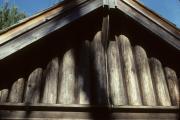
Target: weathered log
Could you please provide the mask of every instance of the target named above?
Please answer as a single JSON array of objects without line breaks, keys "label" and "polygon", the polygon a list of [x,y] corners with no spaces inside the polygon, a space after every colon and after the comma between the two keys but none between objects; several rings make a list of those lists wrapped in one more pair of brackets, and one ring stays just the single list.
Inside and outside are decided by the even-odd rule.
[{"label": "weathered log", "polygon": [[43,91],[42,103],[46,103],[55,104],[57,101],[57,89],[58,81],[59,77],[58,79],[59,65],[58,59],[57,57],[53,59],[52,58],[52,62],[51,60],[50,62],[47,66],[45,73],[45,79],[44,83],[45,81],[44,85],[45,84],[43,88],[44,90],[43,89],[44,93]]},{"label": "weathered log", "polygon": [[24,102],[27,103],[39,103],[40,101],[41,86],[42,74],[43,70],[40,68],[35,69],[31,74],[30,74],[28,79],[26,88],[24,96]]},{"label": "weathered log", "polygon": [[76,93],[75,95],[76,91],[76,66],[75,55],[75,51],[72,49],[71,49],[65,53],[63,58],[62,63],[60,68],[61,68],[59,75],[60,79],[58,80],[60,80],[58,86],[58,100],[57,102],[61,104],[75,104],[76,100]]},{"label": "weathered log", "polygon": [[90,54],[92,61],[92,67],[93,75],[92,73],[93,84],[93,88],[92,88],[94,93],[93,96],[93,102],[96,104],[107,104],[108,102],[107,86],[107,82],[106,67],[105,53],[103,45],[101,39],[101,32],[97,32],[97,33],[94,38],[94,39],[91,43],[91,56]]},{"label": "weathered log", "polygon": [[79,103],[82,104],[90,104],[91,95],[90,94],[90,57],[89,59],[90,55],[89,46],[90,45],[89,41],[85,40],[87,41],[83,42],[80,48],[78,56],[78,68],[77,77],[78,81],[79,97]]},{"label": "weathered log", "polygon": [[180,98],[179,85],[178,80],[176,74],[176,73],[173,69],[166,67],[165,69],[165,73],[166,79],[168,86],[171,99],[172,103],[172,105],[177,106],[179,106],[180,104]]},{"label": "weathered log", "polygon": [[3,89],[2,91],[1,89],[1,94],[0,103],[8,102],[7,101],[9,90],[7,89]]},{"label": "weathered log", "polygon": [[11,88],[11,90],[9,94],[8,102],[19,103],[21,103],[23,99],[23,95],[25,82],[24,78],[21,78],[16,81],[14,83]]},{"label": "weathered log", "polygon": [[152,78],[151,76],[150,69],[147,56],[145,50],[140,46],[135,46],[134,51],[134,53],[136,65],[137,70],[138,78],[140,82],[141,91],[142,95],[143,104],[146,105],[153,106],[157,105],[155,93],[153,86]]},{"label": "weathered log", "polygon": [[139,85],[136,72],[135,64],[132,51],[130,42],[129,41],[127,37],[123,35],[120,35],[119,38],[118,42],[119,46],[119,48],[122,60],[123,65],[122,69],[123,67],[124,78],[126,82],[128,98],[129,100],[129,104],[132,105],[142,105],[142,103],[140,91]]},{"label": "weathered log", "polygon": [[127,94],[125,90],[125,87],[124,82],[122,76],[121,63],[120,59],[118,46],[116,41],[110,41],[107,53],[108,62],[108,66],[109,82],[110,98],[111,102],[113,103],[111,104],[118,105],[127,105],[128,103]]},{"label": "weathered log", "polygon": [[162,66],[159,60],[155,58],[151,58],[149,61],[150,63],[150,67],[153,80],[155,89],[156,90],[157,98],[158,105],[167,106],[171,106],[171,102],[168,89],[164,74]]}]

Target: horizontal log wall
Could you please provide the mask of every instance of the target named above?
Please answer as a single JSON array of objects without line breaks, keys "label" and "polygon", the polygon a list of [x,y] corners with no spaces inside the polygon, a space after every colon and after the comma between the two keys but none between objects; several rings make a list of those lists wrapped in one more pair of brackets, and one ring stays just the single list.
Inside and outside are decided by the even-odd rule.
[{"label": "horizontal log wall", "polygon": [[174,70],[167,67],[165,69],[161,62],[156,58],[148,58],[145,50],[140,46],[131,46],[130,40],[125,35],[116,36],[114,41],[109,41],[107,48],[104,46],[102,39],[102,31],[97,32],[92,41],[83,41],[78,48],[71,48],[65,52],[62,58],[56,57],[49,62],[46,69],[38,68],[36,69],[29,75],[27,80],[21,78],[14,82],[10,90],[6,89],[0,90],[0,104],[8,102],[13,103],[28,103],[33,104],[37,103],[54,104],[85,104],[108,105],[110,104],[115,105],[122,105],[155,106],[179,106],[179,89],[178,78]]}]

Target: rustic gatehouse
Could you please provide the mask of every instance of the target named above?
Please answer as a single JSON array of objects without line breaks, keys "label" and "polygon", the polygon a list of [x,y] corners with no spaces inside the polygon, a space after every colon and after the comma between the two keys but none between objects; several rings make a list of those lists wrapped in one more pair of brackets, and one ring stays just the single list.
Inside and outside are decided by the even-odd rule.
[{"label": "rustic gatehouse", "polygon": [[179,96],[180,58],[180,30],[173,25],[138,2],[131,0],[66,0],[36,15],[26,19],[0,33],[0,119],[11,120],[49,120],[73,119],[108,120],[117,119],[124,120],[128,119],[155,120],[179,120],[179,108],[180,100]]}]

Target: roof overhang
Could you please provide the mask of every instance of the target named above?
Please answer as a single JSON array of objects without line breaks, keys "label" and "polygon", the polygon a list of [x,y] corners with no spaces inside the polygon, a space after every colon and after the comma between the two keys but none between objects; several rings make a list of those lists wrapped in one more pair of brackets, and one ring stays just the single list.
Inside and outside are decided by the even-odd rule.
[{"label": "roof overhang", "polygon": [[1,33],[0,38],[0,60],[1,60],[12,54],[33,43],[53,32],[61,28],[78,19],[83,16],[84,16],[101,7],[103,7],[110,12],[109,13],[113,11],[113,10],[117,10],[122,12],[158,36],[163,40],[175,48],[179,51],[180,49],[180,30],[159,16],[136,1],[128,0],[74,0],[70,1],[65,1],[45,11],[25,20],[18,24],[8,29]]}]

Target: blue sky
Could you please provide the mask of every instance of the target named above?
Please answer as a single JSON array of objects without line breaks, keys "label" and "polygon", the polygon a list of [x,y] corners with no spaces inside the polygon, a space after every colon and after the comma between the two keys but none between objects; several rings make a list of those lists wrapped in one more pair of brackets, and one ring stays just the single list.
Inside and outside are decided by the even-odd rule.
[{"label": "blue sky", "polygon": [[43,10],[43,9],[47,9],[48,7],[52,6],[59,1],[61,0],[0,0],[0,5],[2,5],[4,1],[10,1],[8,2],[12,5],[15,4],[20,10],[24,12],[29,16],[30,16]]},{"label": "blue sky", "polygon": [[167,19],[173,23],[176,24],[177,27],[180,28],[180,0],[138,0],[141,2],[146,6],[147,6],[152,10],[156,12],[163,17]]},{"label": "blue sky", "polygon": [[[180,0],[138,0],[141,2],[145,5],[149,7],[151,9],[167,19],[173,23],[176,24],[177,27],[180,28]],[[15,4],[20,10],[24,12],[29,16],[30,16],[43,10],[44,9],[48,8],[48,7],[52,6],[60,0],[0,0],[0,5],[4,4],[3,3],[3,1],[9,1],[11,5],[12,4]]]}]

